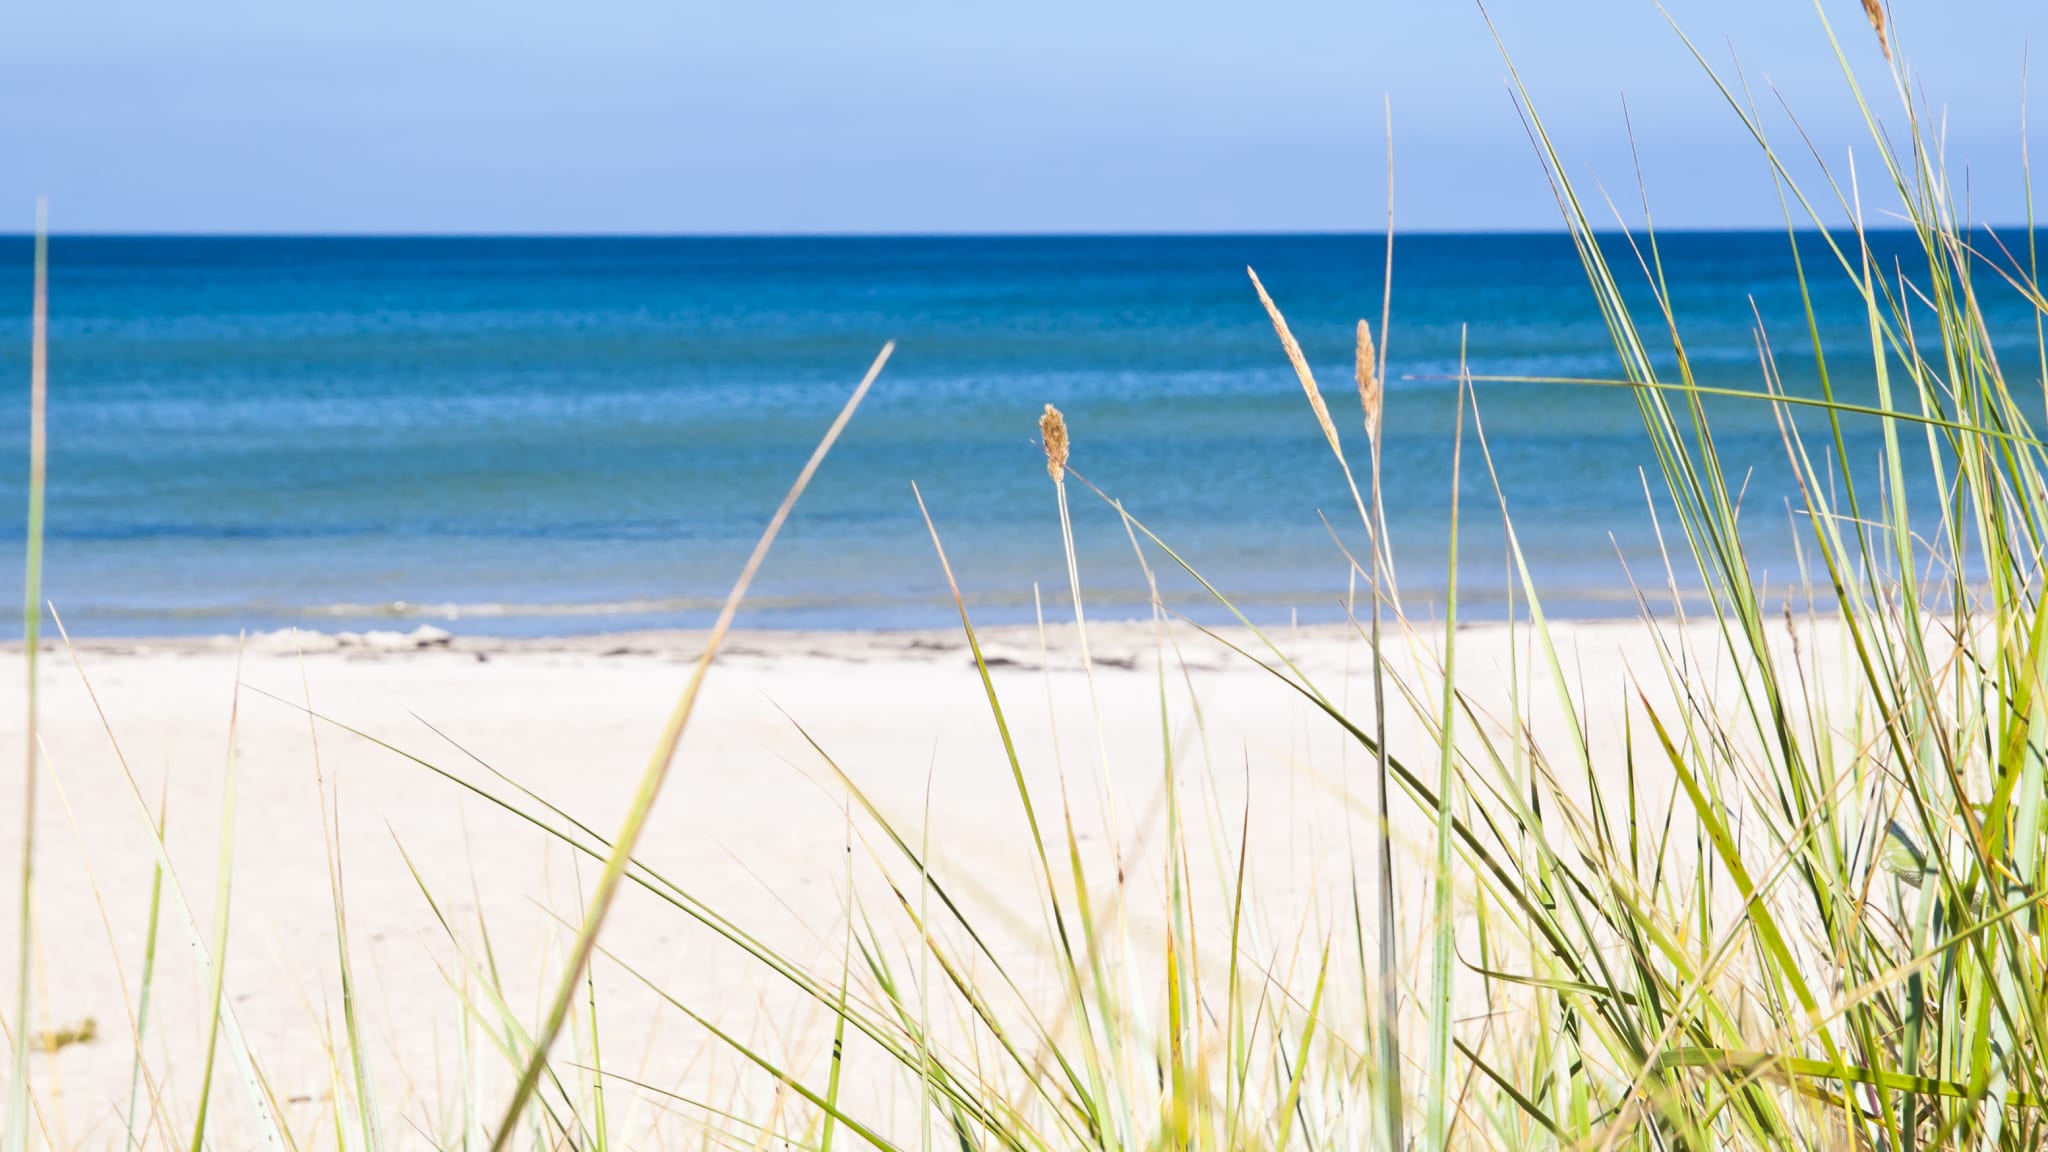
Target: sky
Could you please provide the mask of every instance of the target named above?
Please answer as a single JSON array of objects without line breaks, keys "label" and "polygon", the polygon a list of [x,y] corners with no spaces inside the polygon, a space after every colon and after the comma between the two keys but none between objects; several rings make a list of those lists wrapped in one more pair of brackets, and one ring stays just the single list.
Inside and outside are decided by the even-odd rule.
[{"label": "sky", "polygon": [[[303,233],[919,233],[1357,231],[1385,226],[1387,111],[1393,124],[1396,223],[1405,231],[1556,229],[1559,214],[1507,87],[1508,67],[1479,6],[1469,0],[1038,0],[809,2],[665,0],[25,0],[11,7],[0,60],[0,231],[21,231],[44,194],[57,231]],[[1824,13],[1877,109],[1895,119],[1898,100],[1857,0],[1582,0],[1492,0],[1486,11],[1575,176],[1596,178],[1633,221],[1642,215],[1636,165],[1659,227],[1770,227],[1782,221],[1766,167],[1679,31],[1728,79],[1746,78],[1783,149],[1822,156],[1845,178],[1854,155],[1861,186],[1875,188],[1875,155],[1822,23]],[[2020,157],[2028,39],[2048,32],[2048,4],[2035,0],[1894,0],[1893,34],[1917,82],[1946,117],[1948,161],[1977,218],[2004,224],[2024,218]]]}]

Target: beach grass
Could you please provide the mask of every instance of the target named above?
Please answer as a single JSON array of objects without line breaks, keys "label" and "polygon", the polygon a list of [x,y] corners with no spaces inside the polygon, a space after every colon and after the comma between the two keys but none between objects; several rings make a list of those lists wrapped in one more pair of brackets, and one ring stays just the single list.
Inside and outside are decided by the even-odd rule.
[{"label": "beach grass", "polygon": [[[424,872],[411,872],[456,961],[445,973],[464,1075],[439,1129],[402,1121],[382,1103],[355,1002],[338,809],[323,808],[342,1024],[322,1039],[333,1083],[324,1135],[287,1125],[223,989],[235,841],[231,752],[210,932],[194,916],[162,842],[167,813],[128,778],[157,854],[122,1147],[223,1147],[211,1067],[223,1040],[240,1088],[238,1142],[269,1148],[611,1148],[621,1096],[673,1097],[618,1070],[599,1038],[597,965],[640,986],[771,1090],[725,1103],[683,1098],[702,1146],[986,1150],[2041,1148],[2048,1140],[2048,599],[2048,453],[2032,421],[2048,402],[2048,339],[2036,364],[2002,364],[1979,294],[2017,291],[2045,316],[2030,219],[2023,251],[1966,218],[1930,116],[1872,0],[1895,111],[1880,116],[1831,26],[1838,67],[1872,129],[1864,166],[1803,188],[1742,84],[1699,62],[1771,166],[1800,278],[1843,278],[1863,299],[1868,343],[1828,347],[1809,307],[1802,332],[1757,331],[1757,386],[1731,390],[1697,383],[1650,225],[1619,234],[1569,174],[1529,90],[1514,90],[1618,357],[1616,377],[1550,384],[1629,388],[1642,416],[1665,568],[1634,584],[1654,664],[1632,669],[1627,701],[1591,700],[1564,651],[1492,467],[1483,410],[1490,378],[1461,373],[1444,508],[1453,535],[1440,618],[1419,618],[1401,600],[1379,492],[1381,439],[1402,436],[1399,403],[1388,403],[1389,319],[1358,329],[1358,437],[1349,436],[1266,285],[1250,280],[1353,499],[1336,537],[1368,599],[1351,621],[1374,685],[1365,708],[1314,677],[1144,520],[1142,501],[1087,481],[1087,435],[1048,406],[1040,428],[1089,698],[1095,761],[1046,793],[1025,755],[933,513],[924,514],[1008,773],[1033,886],[992,913],[982,878],[939,862],[929,840],[944,812],[896,815],[806,731],[802,734],[848,807],[844,916],[825,964],[769,942],[636,852],[732,619],[788,512],[884,365],[878,358],[794,484],[734,587],[616,830],[608,835],[477,761],[480,774],[384,746],[599,868],[531,1016],[516,1006],[487,928],[460,930]],[[1195,638],[1232,649],[1344,735],[1373,773],[1369,800],[1340,780],[1335,801],[1369,847],[1350,853],[1334,905],[1286,923],[1247,860],[1249,814],[1223,803],[1216,755],[1189,756],[1173,716],[1201,714],[1180,646]],[[1106,713],[1096,688],[1070,496],[1113,513],[1151,587],[1166,568],[1199,582],[1237,629],[1207,628],[1152,599],[1157,714]],[[820,1059],[767,1027],[737,1031],[603,944],[606,915],[625,890],[709,933],[811,1009],[829,1040]],[[1489,479],[1512,599],[1505,712],[1462,677],[1456,609],[1466,472]],[[1718,454],[1709,405],[1735,399],[1771,409],[1794,482],[1801,578],[1772,593],[1751,569],[1749,543],[1772,527]],[[185,1102],[161,1088],[184,1072],[142,1058],[162,908],[181,921],[210,976],[211,1027]],[[8,1152],[46,1144],[30,1088],[33,831],[25,835],[20,984],[13,1011]],[[32,821],[43,395],[39,288],[28,610]],[[1878,267],[1863,229],[1880,196],[1917,237],[1917,265]],[[1109,726],[1158,726],[1157,762],[1109,764]],[[852,1078],[901,1084],[903,1104],[878,1113],[852,1102]],[[1811,359],[1819,394],[1786,392],[1780,357]],[[1883,435],[1875,460],[1851,457],[1845,428],[1874,420]],[[1612,755],[1589,735],[1595,713],[1619,715],[1626,736]],[[1413,815],[1428,852],[1397,856],[1394,826]],[[502,1100],[477,1089],[488,1064],[508,1083]],[[1126,824],[1132,793],[1158,797],[1150,815]],[[1424,734],[1421,748],[1396,747],[1395,720]],[[307,692],[306,718],[384,743],[317,712]],[[1023,924],[1033,962],[1008,943]]]},{"label": "beach grass", "polygon": [[47,208],[38,201],[33,276],[29,502],[24,582],[24,645],[27,673],[23,793],[21,805],[22,847],[19,875],[18,959],[12,1049],[13,1074],[9,1084],[5,1142],[6,1152],[24,1152],[28,1138],[28,1058],[31,1043],[28,1028],[33,947],[33,900],[35,889],[35,820],[39,774],[37,666],[42,608],[43,523],[46,485],[47,309]]}]

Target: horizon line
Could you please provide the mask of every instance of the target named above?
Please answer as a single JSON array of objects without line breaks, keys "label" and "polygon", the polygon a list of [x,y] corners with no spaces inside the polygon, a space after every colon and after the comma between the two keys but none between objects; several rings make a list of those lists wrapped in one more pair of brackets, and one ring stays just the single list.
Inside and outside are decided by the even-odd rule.
[{"label": "horizon line", "polygon": [[[84,229],[48,231],[49,238],[128,240],[514,240],[880,241],[897,240],[1284,239],[1384,238],[1385,230],[1272,229],[1124,231],[1114,230],[864,231],[748,231],[714,232],[658,231],[568,231],[188,230],[137,231]],[[1458,237],[1571,237],[1568,228],[1483,227],[1463,229],[1421,227],[1394,231],[1395,239]],[[1654,230],[1661,236],[1730,235],[1785,235],[1786,226],[1745,225],[1728,227],[1667,227]],[[2026,233],[2028,225],[2023,221],[2006,224],[1980,223],[1965,230]],[[1648,230],[1617,227],[1593,230],[1596,236],[1648,235]],[[1855,232],[1853,225],[1830,229],[1810,224],[1791,228],[1794,233]],[[1865,234],[1911,233],[1908,226],[1864,227]],[[34,232],[0,229],[0,240],[33,239]]]}]

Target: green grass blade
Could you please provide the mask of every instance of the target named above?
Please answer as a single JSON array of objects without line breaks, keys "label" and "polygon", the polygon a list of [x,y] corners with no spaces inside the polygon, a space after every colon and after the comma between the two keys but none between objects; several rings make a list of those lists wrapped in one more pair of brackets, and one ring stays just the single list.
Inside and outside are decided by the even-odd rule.
[{"label": "green grass blade", "polygon": [[199,1094],[189,1152],[203,1152],[225,993],[226,946],[229,932],[233,873],[237,787],[237,726],[239,709],[240,659],[238,654],[235,678],[236,682],[228,730],[228,756],[223,788],[222,821],[217,848],[217,865],[214,898],[214,926],[211,949],[214,959],[210,980],[205,1052],[200,1071]]},{"label": "green grass blade", "polygon": [[1447,1149],[1449,1136],[1447,1113],[1451,1091],[1452,967],[1456,926],[1452,917],[1453,832],[1451,827],[1455,763],[1457,594],[1460,492],[1465,385],[1461,380],[1452,465],[1452,498],[1449,519],[1449,550],[1444,631],[1443,702],[1437,737],[1439,748],[1436,824],[1436,853],[1432,916],[1431,989],[1428,1007],[1431,1023],[1428,1073],[1424,1081],[1427,1094],[1425,1148],[1437,1152]]},{"label": "green grass blade", "polygon": [[854,899],[851,845],[849,840],[847,881],[845,893],[847,920],[840,971],[838,1000],[834,1008],[834,1026],[822,1129],[817,1152],[831,1152],[835,1133],[844,1056],[845,1031],[854,937],[853,903]]},{"label": "green grass blade", "polygon": [[365,1152],[382,1152],[381,1118],[359,1021],[358,994],[350,943],[341,841],[341,815],[338,788],[333,796],[331,808],[327,788],[321,772],[317,734],[312,721],[310,687],[305,681],[303,659],[301,654],[301,677],[305,687],[309,729],[312,733],[316,789],[319,793],[340,986],[345,1040],[348,1047],[358,1129]]},{"label": "green grass blade", "polygon": [[587,916],[572,948],[571,958],[536,1039],[534,1055],[522,1073],[493,1136],[491,1152],[503,1152],[541,1078],[549,1049],[562,1029],[608,913],[643,829],[667,778],[706,675],[748,589],[787,517],[895,349],[893,343],[886,344],[817,446],[767,526],[722,607],[699,658],[646,767],[618,834],[614,837]]},{"label": "green grass blade", "polygon": [[[142,1086],[145,1046],[151,1014],[156,969],[164,874],[161,862],[153,861],[148,910],[143,949],[143,962],[137,1001],[135,1047],[131,1067],[131,1083],[126,1112],[127,1136],[126,1146],[130,1149],[139,1149],[141,1144],[137,1129],[140,1090]],[[161,841],[167,829],[169,784],[167,772],[157,812],[156,836]]]},{"label": "green grass blade", "polygon": [[[1315,1061],[1313,1045],[1319,1022],[1324,990],[1327,982],[1329,951],[1327,944],[1323,950],[1314,991],[1308,1005],[1305,1022],[1296,1049],[1293,1069],[1278,1116],[1280,1126],[1273,1147],[1277,1150],[1288,1149],[1291,1132],[1300,1109],[1301,1090],[1309,1065]],[[1382,1076],[1390,1073],[1383,1069]]]},{"label": "green grass blade", "polygon": [[38,772],[38,662],[42,608],[42,562],[46,459],[47,208],[38,200],[36,215],[30,395],[30,449],[24,595],[24,657],[26,662],[24,783],[23,788],[16,996],[14,1006],[14,1046],[7,1112],[6,1152],[25,1152],[28,1142],[30,1101],[28,1056],[32,1022],[29,1012],[32,974],[36,795]]},{"label": "green grass blade", "polygon": [[[149,841],[157,876],[168,888],[173,907],[180,912],[203,981],[212,981],[219,953],[209,950],[208,941],[170,859],[159,815],[152,812],[118,743],[112,739],[113,730],[90,679],[69,636],[60,613],[51,604],[50,615],[104,731],[108,734],[117,767]],[[234,1013],[231,998],[220,1002],[218,1022],[246,1096],[246,1102],[256,1123],[260,1145],[269,1152],[291,1152],[295,1147],[287,1130],[278,1122],[279,1108]]]}]

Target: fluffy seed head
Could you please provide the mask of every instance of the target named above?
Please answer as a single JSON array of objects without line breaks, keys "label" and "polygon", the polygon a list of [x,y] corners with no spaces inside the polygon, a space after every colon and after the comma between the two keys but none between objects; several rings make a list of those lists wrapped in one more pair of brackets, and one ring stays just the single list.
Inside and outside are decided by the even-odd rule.
[{"label": "fluffy seed head", "polygon": [[1056,483],[1063,482],[1065,467],[1069,454],[1069,438],[1064,417],[1056,407],[1049,403],[1044,408],[1039,424],[1043,446],[1047,457],[1047,471]]},{"label": "fluffy seed head", "polygon": [[1363,411],[1365,428],[1374,446],[1378,444],[1383,398],[1383,389],[1378,370],[1378,364],[1368,323],[1361,319],[1357,326],[1355,373]]}]

